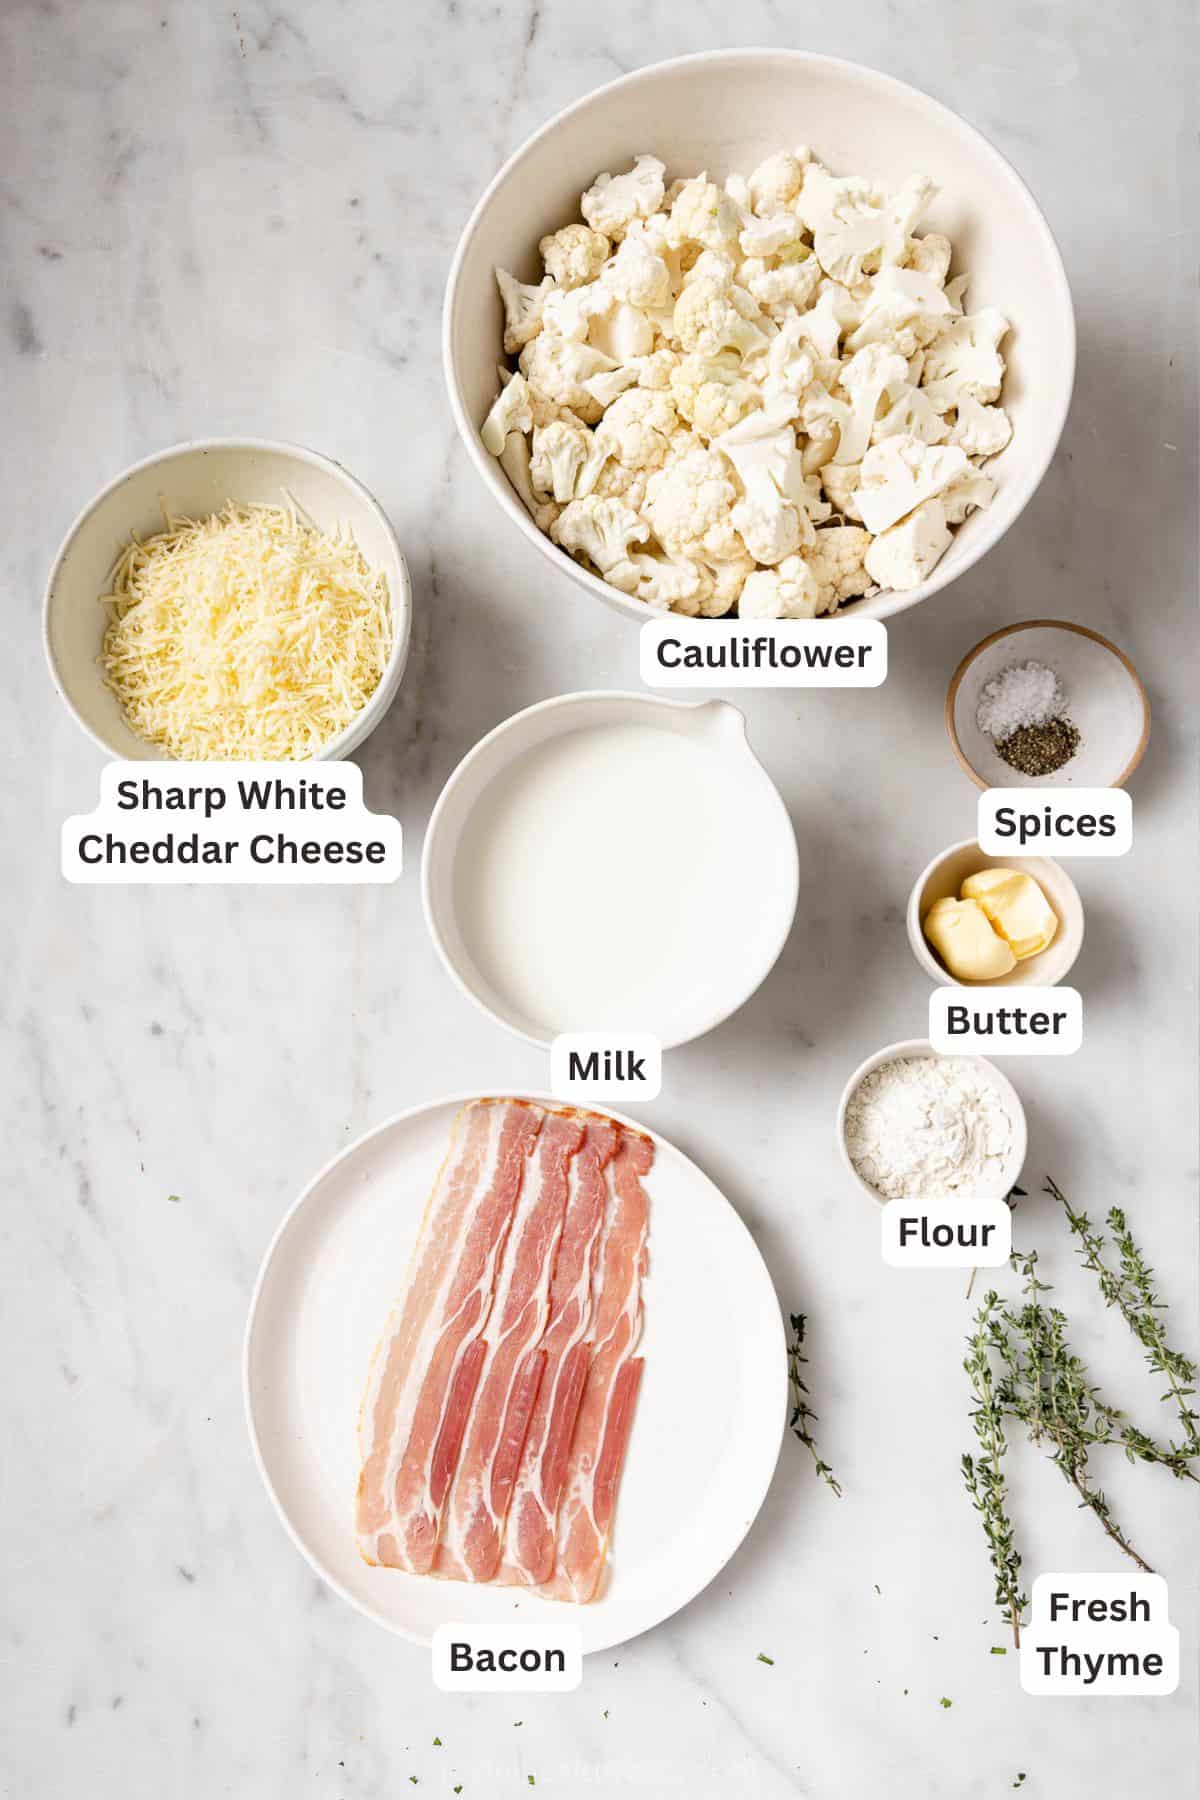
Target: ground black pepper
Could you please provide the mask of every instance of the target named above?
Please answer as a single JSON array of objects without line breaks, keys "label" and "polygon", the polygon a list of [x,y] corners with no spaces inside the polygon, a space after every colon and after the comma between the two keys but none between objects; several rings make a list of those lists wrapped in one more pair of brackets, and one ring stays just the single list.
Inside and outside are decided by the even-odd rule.
[{"label": "ground black pepper", "polygon": [[1010,766],[1022,774],[1035,777],[1053,773],[1066,764],[1075,754],[1081,741],[1079,729],[1068,719],[1059,715],[1039,724],[1023,726],[996,744],[997,754]]}]

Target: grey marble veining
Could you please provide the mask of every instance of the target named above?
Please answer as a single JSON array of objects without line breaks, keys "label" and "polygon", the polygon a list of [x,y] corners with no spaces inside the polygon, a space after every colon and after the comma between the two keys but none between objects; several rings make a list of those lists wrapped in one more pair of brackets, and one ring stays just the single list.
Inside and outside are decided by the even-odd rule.
[{"label": "grey marble veining", "polygon": [[[955,1469],[968,1440],[959,1353],[967,1312],[955,1278],[892,1275],[878,1260],[876,1219],[839,1172],[831,1116],[845,1075],[874,1046],[921,1030],[927,990],[905,944],[901,911],[914,873],[937,848],[972,829],[974,797],[946,746],[940,710],[949,671],[985,629],[1039,613],[1085,620],[1131,651],[1153,691],[1155,737],[1136,782],[1137,850],[1120,864],[1076,864],[1087,911],[1085,1051],[1069,1061],[1013,1063],[1031,1120],[1030,1186],[1045,1169],[1087,1204],[1128,1203],[1186,1338],[1194,1344],[1195,1158],[1194,163],[1185,129],[1197,71],[1189,7],[1163,4],[859,5],[844,12],[768,4],[442,5],[10,0],[0,13],[1,368],[8,452],[0,501],[9,776],[0,793],[5,848],[3,1409],[0,1790],[27,1799],[388,1799],[400,1793],[549,1794],[809,1795],[815,1800],[984,1800],[1026,1773],[1031,1798],[1176,1792],[1193,1744],[1195,1511],[1181,1487],[1106,1465],[1104,1480],[1167,1576],[1186,1649],[1181,1693],[1164,1702],[1027,1701],[994,1622],[985,1560]],[[592,1664],[576,1696],[514,1700],[433,1695],[425,1653],[387,1637],[326,1594],[282,1535],[253,1468],[240,1412],[239,1341],[256,1265],[286,1202],[338,1145],[405,1104],[473,1085],[541,1085],[543,1060],[480,1019],[443,977],[421,925],[415,870],[422,829],[445,776],[480,733],[527,702],[574,687],[636,684],[636,634],[574,593],[506,528],[459,450],[443,396],[438,337],[441,284],[464,216],[502,158],[557,107],[623,70],[690,49],[751,42],[803,45],[876,63],[954,105],[998,143],[1034,187],[1062,244],[1079,309],[1080,361],[1074,408],[1055,466],[1018,526],[984,563],[891,632],[892,675],[881,693],[743,695],[753,741],[785,792],[803,848],[797,928],[770,983],[716,1034],[675,1054],[650,1120],[703,1163],[751,1223],[786,1307],[808,1311],[821,1440],[846,1489],[836,1502],[790,1441],[759,1523],[720,1580],[671,1624]],[[116,468],[170,440],[229,430],[310,442],[360,472],[394,517],[412,565],[418,609],[413,659],[398,703],[362,755],[371,805],[395,809],[409,834],[409,871],[395,890],[69,889],[56,874],[60,818],[93,803],[100,759],[53,699],[38,649],[40,585],[68,519]],[[1019,1459],[1017,1500],[1031,1566],[1115,1567],[1050,1470]],[[1087,1292],[1047,1206],[1031,1199],[1019,1217],[1069,1301]],[[1099,1378],[1153,1414],[1134,1349],[1106,1328],[1089,1346]]]}]

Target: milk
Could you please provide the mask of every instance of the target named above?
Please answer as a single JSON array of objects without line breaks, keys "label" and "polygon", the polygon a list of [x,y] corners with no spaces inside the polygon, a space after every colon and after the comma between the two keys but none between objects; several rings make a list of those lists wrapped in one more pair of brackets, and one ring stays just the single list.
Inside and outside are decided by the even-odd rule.
[{"label": "milk", "polygon": [[757,977],[745,971],[772,955],[777,907],[762,904],[779,875],[778,822],[765,830],[762,803],[747,785],[748,752],[720,747],[693,734],[629,723],[589,727],[555,737],[522,755],[490,784],[472,810],[456,855],[453,887],[458,928],[478,973],[504,1012],[515,1013],[536,1036],[572,1030],[649,1032],[668,1043],[703,1027],[741,1002]]}]

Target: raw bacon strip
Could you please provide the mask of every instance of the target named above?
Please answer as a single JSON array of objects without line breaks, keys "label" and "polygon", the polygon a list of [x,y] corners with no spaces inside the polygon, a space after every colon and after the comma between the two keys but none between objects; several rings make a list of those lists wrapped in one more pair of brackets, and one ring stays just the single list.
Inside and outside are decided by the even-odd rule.
[{"label": "raw bacon strip", "polygon": [[593,1312],[592,1284],[606,1208],[605,1168],[617,1148],[618,1128],[609,1120],[584,1113],[585,1128],[583,1143],[570,1163],[568,1197],[551,1289],[549,1318],[542,1344],[545,1367],[507,1520],[503,1561],[496,1579],[505,1584],[537,1585],[549,1581],[553,1573],[556,1520],[573,1432],[587,1374]]},{"label": "raw bacon strip", "polygon": [[484,1332],[485,1354],[466,1434],[445,1512],[434,1572],[443,1576],[478,1582],[490,1581],[499,1567],[506,1517],[546,1359],[541,1345],[549,1316],[552,1275],[563,1226],[568,1190],[568,1166],[583,1140],[583,1126],[576,1115],[551,1112],[546,1117],[526,1171],[496,1284],[494,1303]]},{"label": "raw bacon strip", "polygon": [[362,1459],[356,1514],[359,1547],[365,1561],[428,1574],[436,1553],[441,1514],[484,1363],[482,1335],[493,1301],[493,1291],[527,1162],[545,1116],[543,1109],[518,1100],[485,1100],[468,1103],[455,1119],[450,1148],[429,1201],[411,1267],[408,1289],[393,1311],[374,1360],[358,1426]]},{"label": "raw bacon strip", "polygon": [[605,1171],[608,1189],[604,1232],[596,1273],[596,1319],[592,1354],[570,1451],[557,1525],[555,1566],[551,1578],[539,1588],[547,1597],[586,1603],[595,1596],[604,1567],[615,1502],[642,1365],[633,1355],[642,1329],[640,1286],[645,1267],[649,1204],[641,1182],[653,1163],[653,1143],[643,1136],[622,1130],[617,1152]]}]

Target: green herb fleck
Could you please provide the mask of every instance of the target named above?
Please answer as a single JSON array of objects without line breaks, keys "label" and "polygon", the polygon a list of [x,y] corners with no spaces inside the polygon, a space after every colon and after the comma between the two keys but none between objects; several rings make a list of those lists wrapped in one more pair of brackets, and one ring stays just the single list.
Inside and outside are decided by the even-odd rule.
[{"label": "green herb fleck", "polygon": [[435,1736],[432,1741],[434,1747],[442,1747],[442,1741],[439,1737]]},{"label": "green herb fleck", "polygon": [[940,1706],[944,1709],[950,1709],[953,1704],[952,1700],[944,1696],[939,1699]]},{"label": "green herb fleck", "polygon": [[1003,1656],[1007,1654],[1007,1649],[1003,1646],[992,1646],[989,1653],[994,1656]]},{"label": "green herb fleck", "polygon": [[181,1198],[179,1194],[175,1193],[167,1195],[167,1201],[170,1203],[179,1203]]},{"label": "green herb fleck", "polygon": [[762,1663],[766,1664],[770,1666],[774,1666],[774,1659],[760,1651],[757,1656],[757,1660]]}]

